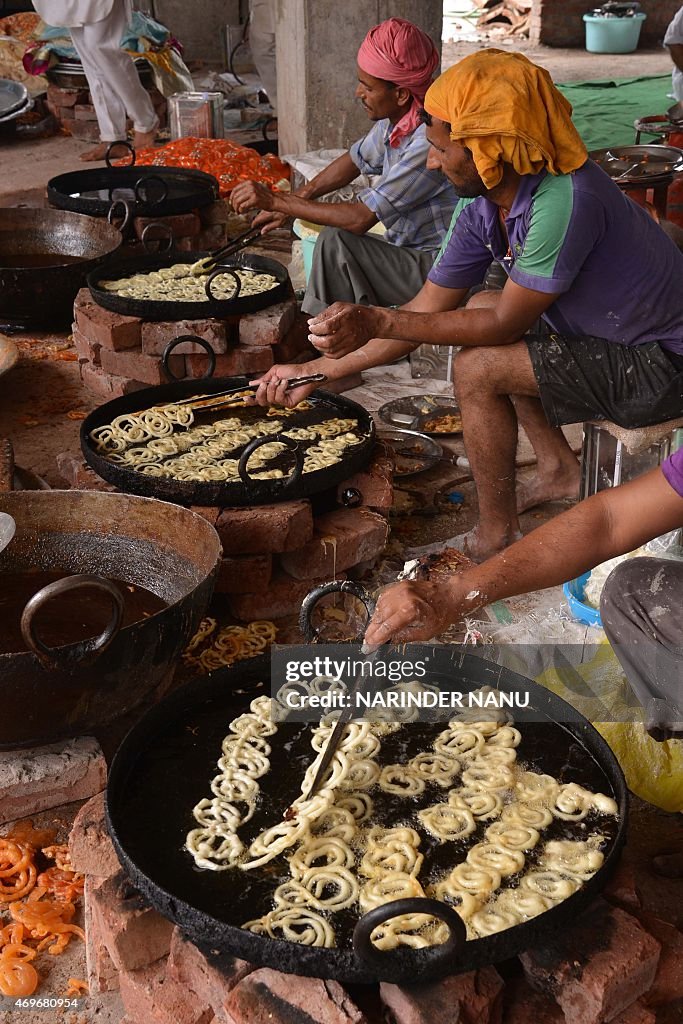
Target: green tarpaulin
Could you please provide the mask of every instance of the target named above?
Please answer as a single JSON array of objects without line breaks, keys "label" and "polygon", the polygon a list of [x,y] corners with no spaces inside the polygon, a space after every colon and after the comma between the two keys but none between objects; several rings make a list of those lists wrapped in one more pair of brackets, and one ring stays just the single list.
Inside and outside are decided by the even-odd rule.
[{"label": "green tarpaulin", "polygon": [[[617,145],[632,145],[635,141],[634,121],[645,116],[663,114],[675,101],[667,96],[671,89],[671,75],[664,75],[630,79],[561,84],[557,86],[573,105],[573,120],[589,151]],[[641,144],[657,141],[651,137],[642,136]]]}]

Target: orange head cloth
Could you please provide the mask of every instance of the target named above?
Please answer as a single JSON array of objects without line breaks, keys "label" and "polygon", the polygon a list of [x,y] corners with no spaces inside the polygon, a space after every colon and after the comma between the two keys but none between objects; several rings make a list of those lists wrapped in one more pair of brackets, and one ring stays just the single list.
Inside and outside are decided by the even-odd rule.
[{"label": "orange head cloth", "polygon": [[408,89],[414,99],[405,115],[394,125],[390,137],[390,145],[395,148],[402,138],[412,133],[420,124],[420,109],[434,72],[439,63],[439,54],[429,36],[411,22],[401,18],[391,18],[370,29],[358,51],[357,61],[360,68],[369,75]]},{"label": "orange head cloth", "polygon": [[552,174],[566,174],[585,164],[587,151],[571,119],[572,106],[554,85],[548,72],[534,64],[521,54],[487,49],[470,55],[441,75],[430,87],[425,98],[425,108],[428,113],[451,125],[450,137],[466,146],[472,153],[477,170],[487,189],[494,188],[501,180],[504,162],[510,164],[520,175],[535,174],[546,168]]}]

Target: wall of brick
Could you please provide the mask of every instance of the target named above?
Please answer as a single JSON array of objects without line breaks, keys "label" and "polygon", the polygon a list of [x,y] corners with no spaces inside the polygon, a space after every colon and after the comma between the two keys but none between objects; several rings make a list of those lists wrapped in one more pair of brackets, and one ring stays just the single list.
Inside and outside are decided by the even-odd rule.
[{"label": "wall of brick", "polygon": [[[534,0],[531,19],[530,36],[532,43],[558,47],[585,47],[585,27],[581,17],[591,8],[601,6],[602,0]],[[639,43],[640,48],[660,45],[667,27],[680,7],[680,0],[640,0],[642,10],[648,16],[642,27]]]}]

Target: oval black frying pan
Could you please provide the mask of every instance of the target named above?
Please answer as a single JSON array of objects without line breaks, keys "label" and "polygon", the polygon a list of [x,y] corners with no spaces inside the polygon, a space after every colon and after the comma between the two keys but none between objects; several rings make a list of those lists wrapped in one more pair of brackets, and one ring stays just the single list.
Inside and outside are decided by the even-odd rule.
[{"label": "oval black frying pan", "polygon": [[[527,689],[540,722],[524,722],[519,756],[539,770],[613,794],[619,806],[619,820],[601,818],[599,828],[610,837],[602,868],[572,896],[536,918],[496,935],[463,944],[454,925],[450,947],[378,953],[368,942],[369,922],[348,911],[335,916],[339,948],[310,947],[245,931],[240,925],[270,910],[273,889],[288,876],[286,865],[276,861],[261,870],[217,872],[198,870],[184,848],[185,837],[194,824],[192,806],[207,795],[229,722],[244,711],[255,696],[270,692],[270,658],[264,655],[189,683],[147,713],[126,737],[112,764],[107,791],[107,814],[111,836],[124,869],[147,900],[200,946],[290,973],[355,982],[426,980],[502,961],[556,933],[600,892],[618,861],[626,833],[627,793],[624,777],[613,753],[591,724],[557,696],[517,674],[453,646],[429,647],[410,645],[412,660],[429,652],[432,674],[428,680],[450,690],[487,685],[506,691]],[[278,821],[300,789],[304,771],[312,759],[309,724],[281,725],[271,741],[271,770],[261,781],[264,799],[258,812],[263,828]],[[374,790],[373,824],[395,824],[405,812],[406,803]],[[441,723],[412,723],[408,751],[428,748]],[[427,848],[421,878],[432,862],[449,867],[449,843]],[[562,822],[551,825],[544,836],[562,835]],[[387,760],[397,754],[386,746]]]}]

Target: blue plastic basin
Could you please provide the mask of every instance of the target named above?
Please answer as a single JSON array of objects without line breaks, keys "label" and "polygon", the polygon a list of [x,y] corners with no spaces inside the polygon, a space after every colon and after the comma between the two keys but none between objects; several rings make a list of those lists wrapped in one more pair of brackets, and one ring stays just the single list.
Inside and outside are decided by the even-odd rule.
[{"label": "blue plastic basin", "polygon": [[638,43],[642,24],[646,17],[645,13],[641,12],[629,17],[603,17],[587,14],[583,15],[585,26],[586,48],[589,52],[602,53],[630,53],[636,50]]},{"label": "blue plastic basin", "polygon": [[566,598],[573,617],[579,621],[592,626],[603,627],[599,610],[586,603],[584,599],[585,595],[585,586],[591,575],[590,570],[575,579],[563,584],[563,592]]}]

